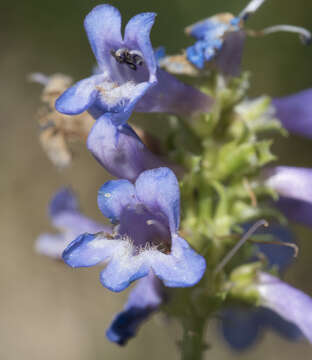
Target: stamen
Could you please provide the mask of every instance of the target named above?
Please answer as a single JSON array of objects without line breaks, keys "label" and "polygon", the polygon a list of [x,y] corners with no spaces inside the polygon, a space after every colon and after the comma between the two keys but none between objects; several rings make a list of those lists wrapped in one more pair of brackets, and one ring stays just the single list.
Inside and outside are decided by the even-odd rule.
[{"label": "stamen", "polygon": [[251,227],[243,236],[238,242],[228,253],[223,259],[217,266],[214,272],[215,275],[219,273],[226,265],[232,258],[236,253],[244,244],[250,237],[252,235],[257,231],[259,227],[263,226],[267,227],[269,225],[267,221],[262,219],[258,221],[254,224]]},{"label": "stamen", "polygon": [[251,15],[257,11],[258,9],[266,0],[251,0],[247,6],[242,10],[238,17],[239,18],[244,21],[246,21],[249,17]]},{"label": "stamen", "polygon": [[267,35],[272,33],[279,32],[286,32],[297,33],[299,36],[301,41],[306,45],[310,44],[312,39],[312,35],[311,32],[304,28],[296,26],[290,25],[275,25],[258,31],[248,30],[247,33],[248,35],[258,37]]}]

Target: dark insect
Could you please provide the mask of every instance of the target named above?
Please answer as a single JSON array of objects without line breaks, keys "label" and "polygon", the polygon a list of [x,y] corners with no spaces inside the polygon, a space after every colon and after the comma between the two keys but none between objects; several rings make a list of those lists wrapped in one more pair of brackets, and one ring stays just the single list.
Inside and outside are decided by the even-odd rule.
[{"label": "dark insect", "polygon": [[133,70],[137,70],[137,66],[142,66],[143,62],[143,58],[141,52],[136,50],[129,50],[125,48],[121,48],[117,50],[111,50],[111,54],[119,64],[126,64]]}]

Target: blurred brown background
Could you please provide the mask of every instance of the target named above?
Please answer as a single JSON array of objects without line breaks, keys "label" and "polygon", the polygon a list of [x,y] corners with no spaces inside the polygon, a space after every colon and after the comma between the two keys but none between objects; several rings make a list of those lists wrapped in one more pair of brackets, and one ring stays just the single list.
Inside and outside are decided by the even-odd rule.
[{"label": "blurred brown background", "polygon": [[[81,197],[81,204],[86,213],[98,220],[103,219],[96,205],[96,194],[99,187],[108,177],[83,146],[75,146],[75,161],[71,167],[61,172],[52,166],[41,149],[37,140],[38,131],[35,115],[39,102],[40,86],[26,83],[26,75],[36,71],[47,73],[62,72],[79,79],[88,75],[94,62],[82,25],[83,18],[91,8],[101,2],[88,0],[51,0],[1,1],[0,109],[1,121],[0,155],[1,159],[1,218],[2,248],[0,258],[0,283],[1,287],[0,310],[0,360],[55,360],[140,359],[178,359],[175,343],[179,338],[179,330],[176,324],[168,324],[159,314],[146,324],[137,337],[125,348],[119,348],[106,340],[104,333],[115,312],[121,309],[127,293],[115,294],[103,289],[98,280],[98,269],[73,270],[60,263],[36,254],[32,248],[38,234],[51,229],[46,210],[51,194],[64,184],[71,184]],[[292,93],[311,86],[311,70],[312,48],[303,47],[295,35],[275,34],[264,39],[248,40],[243,65],[253,73],[251,95],[266,93],[276,96]],[[152,33],[153,46],[165,45],[169,53],[175,53],[192,41],[184,36],[183,27],[202,18],[225,10],[237,14],[245,5],[248,0],[149,0],[120,0],[109,2],[118,7],[126,20],[138,12],[155,11],[159,14]],[[253,360],[266,358],[287,360],[312,358],[312,347],[305,343],[291,344],[268,332],[260,344],[247,353],[235,355],[226,348],[215,330],[215,323],[210,323],[207,339],[213,346],[205,358],[218,360],[236,358]],[[277,23],[290,23],[312,29],[312,2],[308,0],[269,0],[250,21],[247,26],[257,29]],[[311,231],[296,226],[301,247],[300,257],[286,277],[289,281],[312,295],[311,270],[311,254],[312,246]],[[304,139],[292,137],[279,141],[276,147],[281,163],[312,167],[311,153],[312,143]]]}]

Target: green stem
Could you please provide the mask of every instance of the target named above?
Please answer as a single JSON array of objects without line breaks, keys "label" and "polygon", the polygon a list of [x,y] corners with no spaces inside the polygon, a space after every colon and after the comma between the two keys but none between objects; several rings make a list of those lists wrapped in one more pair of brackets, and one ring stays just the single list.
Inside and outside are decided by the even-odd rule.
[{"label": "green stem", "polygon": [[207,347],[204,341],[204,335],[206,322],[206,318],[188,318],[183,321],[183,337],[181,345],[181,360],[200,360],[203,358],[203,354]]}]

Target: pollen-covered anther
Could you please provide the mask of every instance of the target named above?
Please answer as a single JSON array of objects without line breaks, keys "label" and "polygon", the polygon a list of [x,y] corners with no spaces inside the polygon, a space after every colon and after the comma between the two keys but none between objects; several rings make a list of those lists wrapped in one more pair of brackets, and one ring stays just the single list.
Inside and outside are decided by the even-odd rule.
[{"label": "pollen-covered anther", "polygon": [[128,81],[128,82],[121,84],[123,85],[118,85],[117,83],[111,82],[104,82],[99,85],[96,86],[96,88],[99,92],[99,93],[103,100],[109,107],[113,107],[120,104],[124,101],[130,99],[136,86],[136,84],[132,81]]}]

